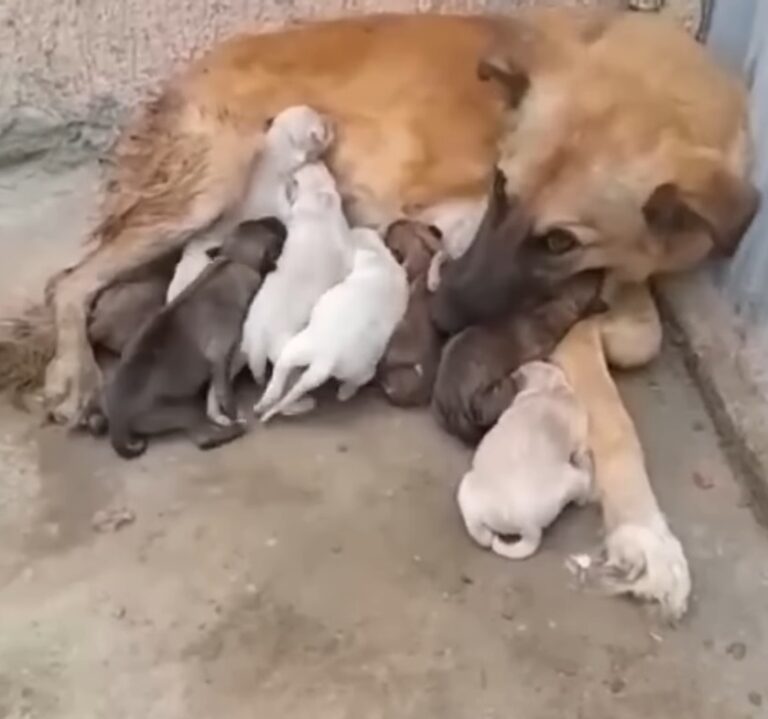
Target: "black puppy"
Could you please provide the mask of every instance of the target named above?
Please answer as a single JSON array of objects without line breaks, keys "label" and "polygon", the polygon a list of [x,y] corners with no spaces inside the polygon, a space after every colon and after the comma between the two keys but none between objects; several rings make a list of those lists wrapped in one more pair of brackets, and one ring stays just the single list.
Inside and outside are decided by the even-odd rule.
[{"label": "black puppy", "polygon": [[[147,436],[177,430],[186,431],[199,448],[206,449],[221,445],[243,434],[245,428],[236,421],[237,410],[230,377],[232,361],[239,348],[243,324],[248,308],[266,273],[272,270],[281,252],[286,233],[285,227],[273,217],[261,221],[243,223],[224,241],[220,255],[177,297],[150,320],[128,344],[105,392],[105,406],[111,442],[116,452],[124,458],[136,457],[146,450]],[[220,408],[233,422],[230,426],[217,426],[207,417],[202,394],[211,383]]]},{"label": "black puppy", "polygon": [[470,444],[476,443],[495,423],[514,398],[517,389],[511,375],[520,365],[533,360],[546,358],[572,326],[581,319],[608,309],[600,297],[602,285],[602,271],[589,271],[566,281],[559,290],[557,297],[529,310],[515,310],[502,319],[490,324],[472,326],[455,335],[444,348],[434,388],[432,408],[440,423],[450,432]]}]

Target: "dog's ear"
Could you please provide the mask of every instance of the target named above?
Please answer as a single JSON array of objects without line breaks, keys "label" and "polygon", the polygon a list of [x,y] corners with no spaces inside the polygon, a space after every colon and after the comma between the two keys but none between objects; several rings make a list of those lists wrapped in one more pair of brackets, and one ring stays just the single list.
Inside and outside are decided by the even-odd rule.
[{"label": "dog's ear", "polygon": [[513,60],[501,54],[493,53],[480,60],[477,69],[477,77],[484,82],[492,80],[499,83],[505,88],[508,98],[508,105],[513,108],[518,106],[530,87],[530,80],[527,72],[516,64]]},{"label": "dog's ear", "polygon": [[752,184],[721,168],[707,174],[697,189],[685,192],[675,183],[663,183],[655,188],[643,207],[643,212],[647,225],[662,235],[674,235],[687,232],[704,231],[710,236],[716,253],[725,256],[732,256],[760,206],[760,195]]}]

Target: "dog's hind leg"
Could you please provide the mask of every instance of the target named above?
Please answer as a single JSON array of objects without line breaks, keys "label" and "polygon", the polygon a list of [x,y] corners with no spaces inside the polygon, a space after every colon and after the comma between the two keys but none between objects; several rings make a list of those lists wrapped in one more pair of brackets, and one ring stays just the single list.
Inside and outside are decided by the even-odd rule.
[{"label": "dog's hind leg", "polygon": [[[233,382],[231,376],[232,359],[238,348],[234,344],[230,351],[224,356],[213,362],[211,369],[212,381],[207,400],[207,415],[219,426],[227,426],[237,420],[237,404],[233,389]],[[220,409],[220,414],[229,421],[223,422],[211,417],[211,410]],[[214,401],[216,407],[212,407],[211,393]]]},{"label": "dog's hind leg", "polygon": [[305,339],[306,335],[300,333],[286,343],[274,365],[271,378],[260,400],[254,407],[254,414],[261,414],[277,402],[283,395],[289,380],[293,371],[310,364],[311,358]]},{"label": "dog's hind leg", "polygon": [[325,363],[316,362],[308,367],[291,388],[284,396],[265,413],[261,416],[261,420],[264,424],[277,414],[283,413],[287,409],[295,407],[297,402],[305,397],[303,396],[320,386],[330,378],[330,371]]},{"label": "dog's hind leg", "polygon": [[53,307],[55,318],[56,351],[46,373],[45,394],[51,416],[58,421],[76,422],[90,395],[98,390],[99,374],[87,339],[86,320],[89,305],[100,289],[116,278],[184,245],[189,239],[219,222],[226,223],[242,198],[254,159],[264,138],[262,133],[234,126],[221,114],[196,111],[185,98],[168,93],[148,108],[139,123],[125,131],[116,147],[115,174],[110,182],[102,220],[91,236],[96,247],[79,263],[56,276],[49,284],[46,293]]},{"label": "dog's hind leg", "polygon": [[473,484],[472,472],[468,472],[463,478],[457,492],[457,502],[467,531],[476,543],[485,548],[491,548],[495,533],[483,522],[483,506],[478,500],[472,484]]}]

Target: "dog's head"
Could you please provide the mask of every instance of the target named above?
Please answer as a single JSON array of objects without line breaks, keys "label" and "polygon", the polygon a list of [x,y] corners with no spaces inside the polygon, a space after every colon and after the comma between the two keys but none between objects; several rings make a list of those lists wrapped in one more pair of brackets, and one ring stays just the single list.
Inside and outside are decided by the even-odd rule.
[{"label": "dog's head", "polygon": [[267,143],[279,154],[282,161],[288,169],[294,170],[306,163],[317,161],[325,152],[333,142],[335,134],[330,119],[307,106],[301,105],[288,108],[266,122]]},{"label": "dog's head", "polygon": [[295,172],[288,182],[286,188],[287,200],[292,213],[305,212],[323,214],[341,212],[341,198],[338,192],[335,180],[325,164],[321,162],[314,162],[305,165]]},{"label": "dog's head", "polygon": [[548,392],[570,388],[565,374],[561,368],[552,362],[536,360],[524,364],[512,374],[512,378],[519,391],[532,390]]},{"label": "dog's head", "polygon": [[417,221],[407,220],[398,220],[390,225],[384,237],[385,244],[405,270],[409,282],[426,275],[433,257],[440,247],[442,234],[438,228]]},{"label": "dog's head", "polygon": [[247,266],[263,275],[273,270],[279,258],[283,248],[287,232],[285,227],[277,218],[269,217],[256,221],[243,221],[224,242],[220,254],[234,261]]},{"label": "dog's head", "polygon": [[[721,72],[692,40],[664,35],[663,47],[674,45],[675,55],[684,58],[662,81],[649,81],[647,64],[641,69],[611,40],[610,53],[603,44],[592,51],[584,45],[556,63],[523,66],[524,57],[500,50],[480,62],[479,78],[498,87],[507,109],[496,174],[490,193],[488,213],[474,240],[473,247],[445,277],[452,292],[486,317],[530,294],[545,294],[565,279],[590,268],[604,268],[622,280],[642,281],[653,274],[689,268],[709,254],[731,255],[760,204],[758,192],[737,173],[739,146],[743,143],[746,112],[741,89]],[[653,45],[652,35],[638,40]],[[708,108],[718,118],[703,116]]]}]

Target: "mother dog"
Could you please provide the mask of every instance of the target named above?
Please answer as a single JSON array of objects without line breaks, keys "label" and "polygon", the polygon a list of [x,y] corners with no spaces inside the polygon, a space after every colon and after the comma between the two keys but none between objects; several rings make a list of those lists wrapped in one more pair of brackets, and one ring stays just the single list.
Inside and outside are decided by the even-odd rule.
[{"label": "mother dog", "polygon": [[[100,224],[94,229],[91,254],[52,281],[47,294],[55,312],[56,355],[48,367],[45,390],[53,415],[72,422],[99,381],[84,329],[89,304],[102,286],[200,234],[241,220],[240,206],[263,144],[266,121],[287,106],[306,103],[329,115],[337,125],[338,142],[330,158],[352,221],[380,227],[407,215],[439,226],[449,248],[469,244],[482,214],[495,163],[504,173],[511,206],[529,230],[474,267],[465,289],[491,279],[505,283],[510,298],[544,289],[581,270],[604,266],[623,286],[604,324],[586,323],[581,342],[569,339],[576,362],[566,363],[577,387],[597,398],[601,421],[592,428],[597,475],[607,526],[608,566],[623,575],[622,590],[657,601],[674,617],[684,613],[690,588],[686,559],[655,501],[634,430],[604,364],[603,349],[611,363],[627,366],[645,363],[658,349],[659,325],[644,282],[650,274],[687,269],[711,252],[732,253],[757,204],[757,194],[745,179],[748,157],[745,97],[740,86],[723,73],[691,39],[661,21],[637,15],[577,14],[565,11],[534,11],[509,18],[385,15],[300,26],[272,34],[239,36],[219,45],[171,81],[160,98],[147,106],[118,142]],[[511,223],[484,223],[484,231],[502,233]]]}]

